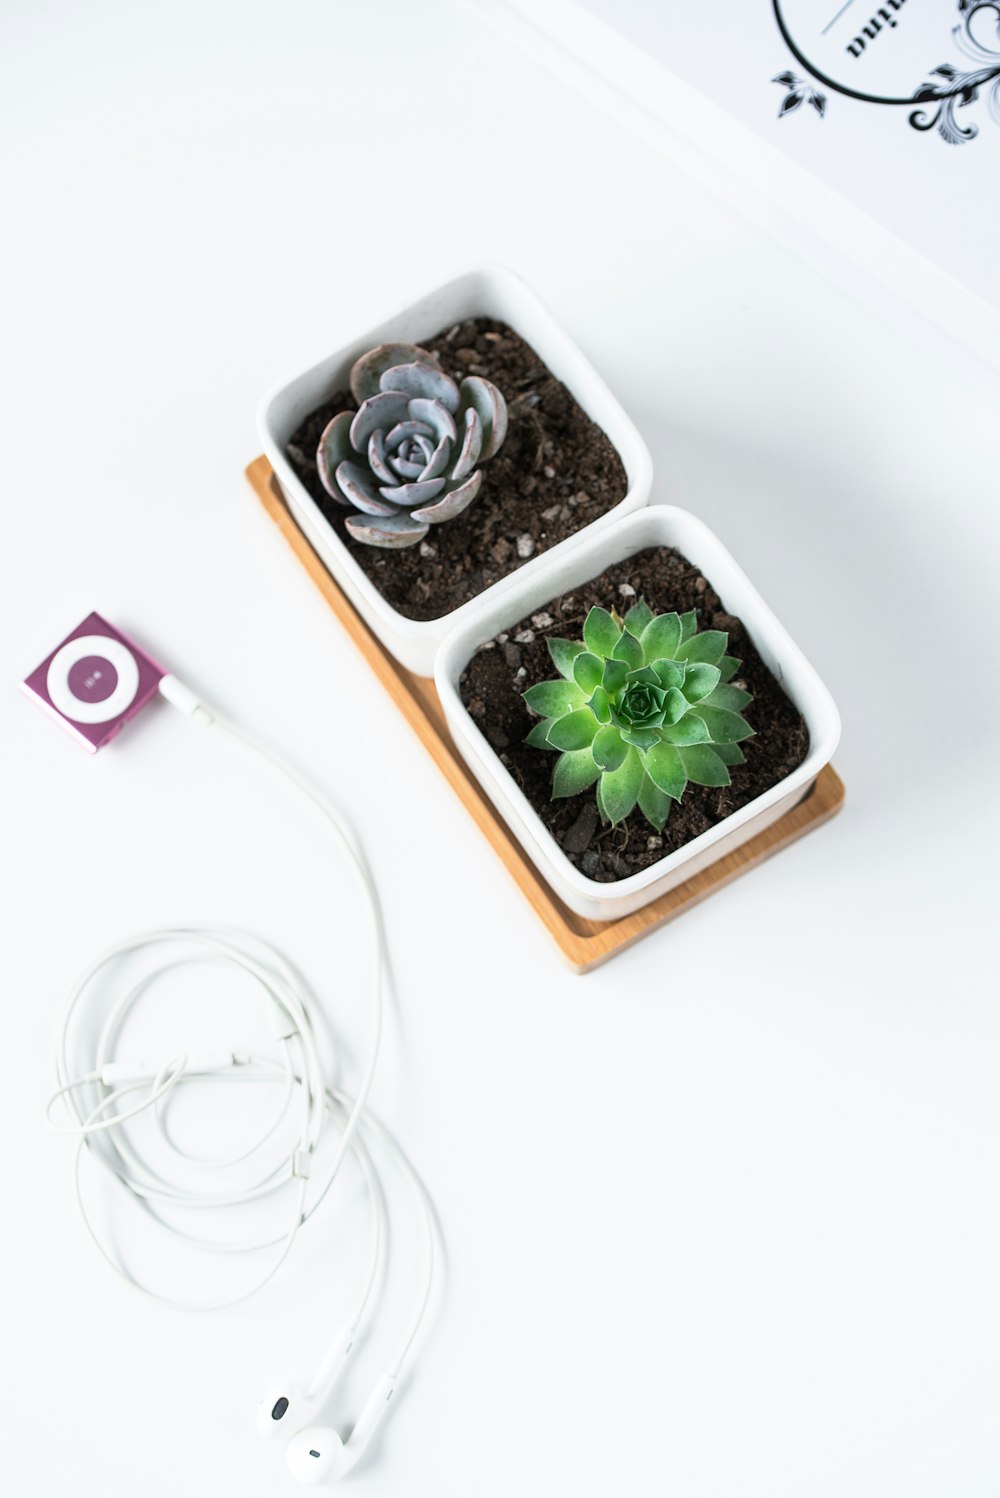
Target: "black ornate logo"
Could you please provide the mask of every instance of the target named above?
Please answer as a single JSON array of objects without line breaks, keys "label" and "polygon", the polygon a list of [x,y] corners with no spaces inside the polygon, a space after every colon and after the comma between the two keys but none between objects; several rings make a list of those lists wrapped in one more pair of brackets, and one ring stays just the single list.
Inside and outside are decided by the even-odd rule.
[{"label": "black ornate logo", "polygon": [[[867,92],[840,81],[809,60],[791,34],[780,0],[772,0],[776,23],[791,54],[810,77],[806,79],[786,69],[772,79],[786,90],[779,112],[780,119],[806,102],[823,118],[828,98],[811,80],[829,90],[860,101],[881,106],[909,108],[908,123],[919,132],[936,131],[948,144],[963,144],[978,137],[979,125],[970,120],[966,124],[957,120],[955,111],[976,103],[985,90],[988,113],[994,122],[1000,124],[1000,0],[958,0],[959,23],[950,29],[957,51],[978,66],[965,68],[946,62],[928,70],[929,76],[908,95],[893,97]],[[901,23],[906,0],[885,0],[843,45],[844,54],[855,59]],[[824,36],[858,1],[847,0],[824,29]],[[983,31],[990,31],[992,46],[983,40]],[[872,0],[863,0],[866,11]]]}]

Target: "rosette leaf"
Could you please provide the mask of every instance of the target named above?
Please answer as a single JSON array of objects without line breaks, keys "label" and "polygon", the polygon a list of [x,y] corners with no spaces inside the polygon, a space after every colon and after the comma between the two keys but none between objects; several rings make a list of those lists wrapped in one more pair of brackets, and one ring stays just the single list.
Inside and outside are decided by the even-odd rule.
[{"label": "rosette leaf", "polygon": [[560,678],[534,684],[524,694],[525,704],[539,717],[525,741],[533,747],[558,753],[553,775],[553,798],[574,795],[594,785],[598,808],[605,822],[619,823],[637,807],[652,826],[661,832],[673,801],[680,801],[689,783],[719,787],[730,783],[729,768],[744,761],[739,744],[755,732],[741,713],[752,701],[750,693],[729,684],[739,668],[739,661],[726,655],[728,636],[722,630],[698,630],[696,612],[655,614],[642,599],[622,619],[614,610],[592,607],[584,624],[582,641],[549,638],[547,647]]},{"label": "rosette leaf", "polygon": [[435,356],[417,345],[384,344],[363,354],[351,369],[350,386],[359,410],[337,414],[320,435],[316,463],[323,487],[334,500],[354,511],[344,519],[348,534],[366,545],[400,548],[418,544],[433,526],[454,518],[470,506],[480,491],[483,475],[478,465],[495,455],[507,431],[507,410],[503,395],[492,383],[476,375],[457,383],[441,369]]}]

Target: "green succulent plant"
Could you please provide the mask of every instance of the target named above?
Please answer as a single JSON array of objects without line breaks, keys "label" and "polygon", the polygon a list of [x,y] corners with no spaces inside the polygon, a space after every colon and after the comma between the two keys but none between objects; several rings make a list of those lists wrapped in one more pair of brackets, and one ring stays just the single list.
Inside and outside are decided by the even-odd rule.
[{"label": "green succulent plant", "polygon": [[531,746],[560,753],[553,772],[553,799],[578,794],[594,784],[601,818],[616,825],[637,806],[658,832],[665,826],[672,801],[680,801],[688,783],[720,787],[730,783],[729,767],[744,760],[739,744],[755,732],[741,714],[752,699],[749,693],[730,684],[741,662],[727,655],[728,633],[712,629],[699,631],[696,612],[655,614],[642,600],[623,617],[599,607],[591,608],[584,625],[582,642],[550,637],[546,643],[560,678],[534,684],[523,695],[527,707],[541,718],[525,739]]}]

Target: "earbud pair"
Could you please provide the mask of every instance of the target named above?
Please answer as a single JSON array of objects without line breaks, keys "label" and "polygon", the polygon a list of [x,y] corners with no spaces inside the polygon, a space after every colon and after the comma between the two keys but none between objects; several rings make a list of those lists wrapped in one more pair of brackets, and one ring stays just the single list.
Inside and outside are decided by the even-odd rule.
[{"label": "earbud pair", "polygon": [[343,1477],[355,1464],[387,1414],[396,1386],[395,1378],[385,1373],[378,1381],[346,1441],[332,1427],[315,1425],[306,1427],[295,1434],[286,1452],[286,1461],[293,1477],[306,1484],[313,1485]]},{"label": "earbud pair", "polygon": [[342,1477],[354,1466],[384,1418],[395,1390],[395,1378],[383,1374],[372,1392],[346,1441],[331,1427],[311,1424],[327,1399],[354,1345],[355,1333],[352,1328],[341,1328],[314,1379],[306,1387],[289,1380],[277,1383],[266,1392],[257,1408],[257,1427],[262,1434],[271,1438],[292,1434],[286,1453],[286,1461],[293,1476],[303,1483],[313,1485]]}]

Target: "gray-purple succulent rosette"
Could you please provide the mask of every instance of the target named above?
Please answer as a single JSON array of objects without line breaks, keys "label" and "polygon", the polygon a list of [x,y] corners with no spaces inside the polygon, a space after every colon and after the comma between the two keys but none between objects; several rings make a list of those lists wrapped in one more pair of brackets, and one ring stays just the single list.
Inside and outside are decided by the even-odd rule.
[{"label": "gray-purple succulent rosette", "polygon": [[483,475],[478,465],[494,456],[503,441],[507,430],[507,407],[501,392],[488,380],[471,375],[458,384],[441,369],[435,355],[414,344],[383,344],[362,355],[351,368],[350,389],[360,408],[355,412],[339,412],[324,429],[317,449],[318,476],[332,498],[355,511],[345,518],[345,527],[355,540],[372,546],[404,548],[422,541],[432,526],[452,519],[469,507],[479,493]]}]

